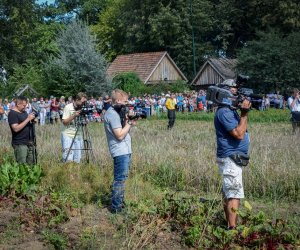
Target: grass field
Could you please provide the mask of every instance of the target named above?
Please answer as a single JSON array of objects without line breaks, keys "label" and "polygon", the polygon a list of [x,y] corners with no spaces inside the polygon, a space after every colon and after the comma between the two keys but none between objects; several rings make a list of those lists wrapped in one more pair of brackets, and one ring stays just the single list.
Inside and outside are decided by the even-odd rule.
[{"label": "grass field", "polygon": [[[57,249],[116,249],[120,248],[139,249],[198,248],[223,249],[241,246],[246,248],[283,247],[296,247],[299,243],[299,225],[300,171],[299,136],[292,135],[287,111],[272,110],[265,112],[253,112],[250,117],[249,131],[251,139],[251,162],[244,170],[244,186],[247,203],[240,211],[241,225],[240,232],[232,233],[226,231],[222,209],[220,189],[221,182],[215,160],[215,135],[212,120],[214,114],[179,114],[172,132],[166,129],[167,121],[164,116],[147,120],[139,121],[138,126],[131,131],[133,143],[133,160],[126,189],[127,213],[123,215],[112,215],[106,210],[110,200],[110,187],[112,179],[112,161],[108,151],[103,124],[94,122],[88,126],[91,134],[96,163],[89,165],[61,164],[60,125],[37,127],[38,160],[44,174],[35,190],[16,196],[16,189],[10,187],[2,197],[0,205],[0,222],[6,222],[4,229],[0,229],[0,247],[22,247],[22,243],[16,239],[16,235],[28,239],[27,244],[46,244],[46,249],[53,247]],[[12,149],[10,145],[10,132],[7,125],[0,123],[2,165],[10,164],[12,158]],[[20,216],[13,216],[16,211],[23,211]],[[198,201],[200,197],[206,199],[204,203]],[[8,221],[6,213],[13,214]],[[38,212],[32,207],[39,207]],[[49,210],[53,206],[58,209]],[[16,204],[20,207],[15,211]],[[27,234],[32,231],[29,238]]]}]

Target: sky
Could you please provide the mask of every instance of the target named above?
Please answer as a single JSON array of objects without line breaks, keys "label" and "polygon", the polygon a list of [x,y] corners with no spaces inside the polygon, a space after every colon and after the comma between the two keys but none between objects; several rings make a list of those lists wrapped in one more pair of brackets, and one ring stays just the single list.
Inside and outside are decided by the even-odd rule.
[{"label": "sky", "polygon": [[51,4],[55,2],[55,0],[36,0],[36,2],[40,4],[43,3],[48,2],[48,4]]}]

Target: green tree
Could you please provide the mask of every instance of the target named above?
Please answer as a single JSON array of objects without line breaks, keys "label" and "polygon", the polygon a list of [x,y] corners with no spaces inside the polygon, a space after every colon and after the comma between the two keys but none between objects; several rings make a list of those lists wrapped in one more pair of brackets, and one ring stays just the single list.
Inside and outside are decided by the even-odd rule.
[{"label": "green tree", "polygon": [[290,34],[288,33],[299,31],[300,27],[300,4],[298,0],[228,0],[211,0],[214,4],[214,28],[211,34],[211,41],[219,52],[220,53],[229,57],[235,57],[238,50],[244,46],[248,42],[257,39],[257,32],[263,31],[266,32],[270,27],[278,30],[285,34]]},{"label": "green tree", "polygon": [[[25,84],[28,84],[36,90],[38,94],[43,95],[47,94],[47,86],[44,81],[43,66],[42,64],[37,64],[35,61],[29,60],[27,62],[22,65],[17,65],[14,69],[14,74],[10,77],[9,82],[10,89],[14,91]],[[12,93],[13,92],[9,93],[11,95]]]},{"label": "green tree", "polygon": [[52,69],[59,68],[60,73],[65,72],[62,74],[68,78],[63,82],[61,83],[64,90],[69,94],[74,94],[80,91],[83,91],[90,95],[99,95],[111,90],[112,85],[107,76],[106,73],[107,64],[103,56],[95,50],[95,40],[86,25],[80,21],[76,21],[76,20],[67,25],[66,29],[62,30],[58,36],[57,41],[59,52],[59,56],[54,58],[51,62],[52,66],[48,66]]},{"label": "green tree", "polygon": [[238,56],[238,70],[252,77],[250,82],[254,88],[258,89],[265,92],[273,90],[279,90],[285,92],[289,88],[296,87],[300,87],[300,65],[299,61],[300,55],[300,32],[296,32],[286,35],[278,31],[273,31],[266,33],[261,33],[259,36],[259,40],[250,42],[241,50]]},{"label": "green tree", "polygon": [[112,2],[108,7],[100,16],[100,22],[93,27],[93,31],[97,34],[100,51],[104,54],[108,60],[112,60],[116,55],[126,53],[152,51],[167,50],[175,61],[187,76],[191,79],[193,78],[192,68],[193,60],[192,27],[195,35],[195,46],[197,69],[204,62],[204,56],[214,54],[211,44],[206,35],[213,29],[212,6],[208,0],[190,0],[192,1],[180,0],[165,1],[159,0],[147,0],[143,1],[135,0],[117,0]]},{"label": "green tree", "polygon": [[29,58],[34,58],[35,49],[34,45],[35,37],[34,29],[40,17],[38,13],[38,5],[36,5],[34,0],[15,1],[5,0],[0,0],[0,30],[1,28],[0,37],[0,57],[2,62],[5,66],[8,71],[12,72],[13,67],[17,64],[22,64],[26,62]]},{"label": "green tree", "polygon": [[58,19],[63,22],[67,22],[71,20],[75,17],[86,22],[88,25],[97,23],[99,19],[99,15],[106,7],[108,0],[56,0],[54,4],[49,4],[51,5],[45,4],[43,5],[45,9],[45,14],[49,17],[57,20]]},{"label": "green tree", "polygon": [[140,95],[143,93],[145,93],[145,87],[144,83],[140,80],[137,74],[133,72],[129,72],[127,73],[121,73],[117,75],[113,78],[113,82],[115,87],[123,90],[128,93],[131,93],[131,95],[136,96]]}]

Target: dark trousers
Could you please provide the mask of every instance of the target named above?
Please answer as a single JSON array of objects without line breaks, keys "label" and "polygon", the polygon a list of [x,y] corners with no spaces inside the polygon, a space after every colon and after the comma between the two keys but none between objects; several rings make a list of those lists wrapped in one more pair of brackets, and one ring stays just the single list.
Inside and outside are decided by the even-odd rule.
[{"label": "dark trousers", "polygon": [[173,128],[175,121],[176,116],[175,109],[173,110],[168,110],[168,118],[169,120],[168,125],[168,129],[169,129]]},{"label": "dark trousers", "polygon": [[34,165],[35,163],[35,154],[34,147],[31,145],[13,145],[14,152],[16,160],[17,163],[22,164]]}]

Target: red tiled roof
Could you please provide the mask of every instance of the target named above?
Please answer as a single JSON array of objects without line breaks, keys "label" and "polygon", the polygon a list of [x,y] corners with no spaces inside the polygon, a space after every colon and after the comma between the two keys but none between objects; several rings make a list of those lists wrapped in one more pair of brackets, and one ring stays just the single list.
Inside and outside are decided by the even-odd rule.
[{"label": "red tiled roof", "polygon": [[162,51],[164,52],[157,52],[137,53],[125,55],[121,55],[117,56],[115,60],[112,62],[107,71],[108,75],[112,77],[117,74],[119,73],[128,72],[133,72],[137,73],[137,74],[143,82],[145,82],[153,71],[159,62],[162,58],[168,52]]}]

